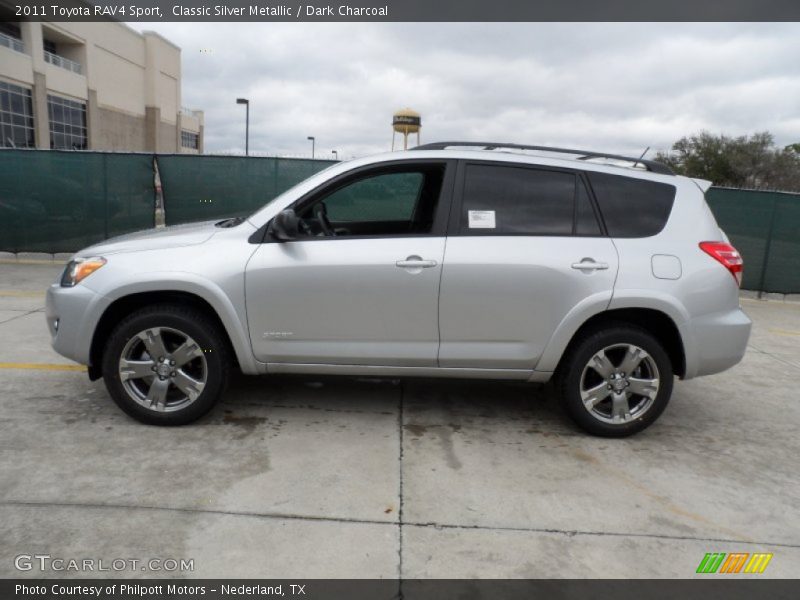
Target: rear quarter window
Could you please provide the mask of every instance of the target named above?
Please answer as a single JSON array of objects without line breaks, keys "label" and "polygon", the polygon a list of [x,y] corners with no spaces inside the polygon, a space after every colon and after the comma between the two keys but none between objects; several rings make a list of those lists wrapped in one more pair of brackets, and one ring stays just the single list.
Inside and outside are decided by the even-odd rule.
[{"label": "rear quarter window", "polygon": [[637,238],[648,237],[658,234],[665,227],[673,206],[676,190],[674,186],[658,182],[602,173],[587,172],[587,175],[597,200],[599,208],[605,223],[609,236],[623,238]]}]

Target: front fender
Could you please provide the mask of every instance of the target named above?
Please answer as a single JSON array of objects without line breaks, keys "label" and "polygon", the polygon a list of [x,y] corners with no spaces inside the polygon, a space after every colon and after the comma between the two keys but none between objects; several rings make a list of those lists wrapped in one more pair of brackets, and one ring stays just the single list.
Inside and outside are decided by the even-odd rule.
[{"label": "front fender", "polygon": [[[235,287],[241,289],[233,293],[228,292],[216,283],[195,273],[185,272],[152,272],[132,274],[124,283],[117,281],[114,286],[106,290],[95,290],[107,300],[103,303],[107,307],[115,301],[134,294],[153,292],[181,292],[194,295],[207,302],[219,317],[228,335],[242,371],[247,374],[256,374],[264,372],[264,366],[256,360],[252,353],[249,336],[246,325],[246,312],[244,304],[243,278]],[[95,328],[102,315],[98,314],[94,324]],[[231,297],[236,298],[236,303],[232,302]]]}]

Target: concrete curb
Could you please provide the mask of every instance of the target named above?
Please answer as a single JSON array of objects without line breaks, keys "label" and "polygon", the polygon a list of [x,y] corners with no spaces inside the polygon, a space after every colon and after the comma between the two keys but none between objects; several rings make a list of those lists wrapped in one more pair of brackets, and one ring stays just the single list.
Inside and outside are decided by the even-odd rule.
[{"label": "concrete curb", "polygon": [[18,253],[6,252],[0,252],[0,263],[5,264],[27,264],[32,265],[37,264],[52,265],[58,265],[66,263],[73,255],[73,253],[58,253],[22,252]]},{"label": "concrete curb", "polygon": [[796,303],[800,302],[800,294],[790,294],[767,292],[760,292],[752,290],[740,290],[740,298],[754,300],[758,300],[768,302],[783,302]]},{"label": "concrete curb", "polygon": [[50,253],[38,252],[21,252],[17,253],[17,260],[53,260],[54,255]]}]

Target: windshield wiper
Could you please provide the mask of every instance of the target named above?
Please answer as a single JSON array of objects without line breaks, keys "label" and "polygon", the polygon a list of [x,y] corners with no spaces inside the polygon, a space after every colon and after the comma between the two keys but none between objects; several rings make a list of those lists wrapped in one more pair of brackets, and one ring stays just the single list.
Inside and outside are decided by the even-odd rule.
[{"label": "windshield wiper", "polygon": [[244,217],[235,217],[233,218],[229,218],[215,223],[215,227],[226,228],[234,227],[238,225],[244,221]]}]

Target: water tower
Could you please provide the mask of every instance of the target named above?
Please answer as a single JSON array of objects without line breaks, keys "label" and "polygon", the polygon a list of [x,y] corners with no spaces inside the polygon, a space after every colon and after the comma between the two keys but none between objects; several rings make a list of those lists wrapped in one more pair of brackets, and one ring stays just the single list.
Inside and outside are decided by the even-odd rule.
[{"label": "water tower", "polygon": [[417,146],[420,142],[421,115],[409,108],[405,108],[394,112],[392,124],[393,129],[392,150],[394,150],[395,138],[395,134],[399,133],[403,135],[404,142],[403,149],[407,151],[408,145],[408,136],[413,133],[417,133]]}]

